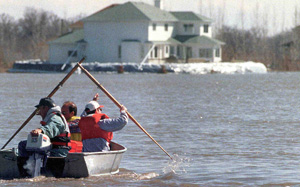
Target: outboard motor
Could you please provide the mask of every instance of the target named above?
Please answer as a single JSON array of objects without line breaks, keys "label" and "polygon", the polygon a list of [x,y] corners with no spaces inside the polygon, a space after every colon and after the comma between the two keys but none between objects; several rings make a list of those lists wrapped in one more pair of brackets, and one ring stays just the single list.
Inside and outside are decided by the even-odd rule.
[{"label": "outboard motor", "polygon": [[41,171],[42,167],[45,167],[47,158],[47,153],[51,148],[51,143],[49,137],[46,135],[41,133],[35,136],[30,133],[27,138],[27,142],[26,149],[27,151],[32,153],[30,157],[29,156],[29,161],[33,161],[31,168],[31,170],[29,171],[32,177],[36,177],[41,175]]}]

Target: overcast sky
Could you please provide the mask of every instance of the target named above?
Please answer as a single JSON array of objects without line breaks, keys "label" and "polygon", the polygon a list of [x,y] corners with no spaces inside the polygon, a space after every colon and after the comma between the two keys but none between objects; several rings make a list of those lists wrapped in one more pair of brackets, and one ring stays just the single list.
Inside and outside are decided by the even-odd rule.
[{"label": "overcast sky", "polygon": [[[263,25],[268,24],[271,31],[268,31],[272,34],[294,27],[296,22],[295,17],[295,9],[298,9],[298,18],[297,23],[300,24],[300,0],[163,0],[164,9],[170,11],[193,11],[209,17],[216,21],[222,19],[219,17],[224,17],[223,22],[228,25],[247,28],[256,25]],[[129,0],[0,0],[0,14],[5,13],[17,19],[22,18],[26,7],[32,7],[36,9],[42,9],[53,13],[62,18],[72,18],[81,14],[87,16],[113,3],[124,3]],[[133,0],[139,2],[144,2],[153,5],[155,0]],[[255,18],[258,14],[259,19]],[[241,13],[243,9],[244,14]],[[219,15],[222,13],[223,16]]]}]

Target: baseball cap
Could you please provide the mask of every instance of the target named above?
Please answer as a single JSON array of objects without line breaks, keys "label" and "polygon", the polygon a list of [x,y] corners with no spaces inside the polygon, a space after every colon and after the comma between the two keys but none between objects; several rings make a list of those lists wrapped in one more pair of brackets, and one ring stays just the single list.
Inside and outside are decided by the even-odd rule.
[{"label": "baseball cap", "polygon": [[89,111],[93,111],[100,107],[101,108],[105,107],[102,105],[98,105],[100,104],[96,101],[91,101],[85,106],[85,110],[88,109]]},{"label": "baseball cap", "polygon": [[37,108],[41,106],[45,106],[52,107],[56,106],[56,105],[52,99],[48,97],[44,98],[40,99],[40,100],[39,104],[35,106]]}]

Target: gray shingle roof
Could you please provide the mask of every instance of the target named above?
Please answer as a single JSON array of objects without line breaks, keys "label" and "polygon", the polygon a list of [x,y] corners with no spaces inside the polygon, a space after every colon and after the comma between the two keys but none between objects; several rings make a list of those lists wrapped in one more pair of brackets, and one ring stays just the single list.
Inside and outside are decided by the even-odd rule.
[{"label": "gray shingle roof", "polygon": [[205,36],[191,35],[186,35],[188,36],[182,35],[178,35],[174,37],[174,39],[182,43],[187,44],[195,44],[212,45],[224,45],[225,43],[219,40]]},{"label": "gray shingle roof", "polygon": [[169,12],[172,14],[179,20],[182,21],[199,21],[203,22],[208,23],[212,22],[212,19],[209,18],[195,13],[193,12]]},{"label": "gray shingle roof", "polygon": [[82,20],[85,22],[86,21],[172,21],[178,21],[172,14],[166,11],[160,9],[156,7],[149,5],[145,3],[137,2],[129,2],[122,4],[99,12],[92,15]]},{"label": "gray shingle roof", "polygon": [[84,30],[82,29],[77,29],[79,30],[74,30],[74,31],[61,36],[58,38],[49,42],[51,44],[56,43],[73,44],[77,42],[83,42],[84,38]]}]

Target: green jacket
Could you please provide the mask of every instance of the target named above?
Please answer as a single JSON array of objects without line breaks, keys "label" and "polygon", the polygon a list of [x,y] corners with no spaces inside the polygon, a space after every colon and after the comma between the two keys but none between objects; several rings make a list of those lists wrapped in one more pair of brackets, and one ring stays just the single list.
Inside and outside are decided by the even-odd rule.
[{"label": "green jacket", "polygon": [[[64,120],[59,116],[54,113],[61,112],[59,105],[55,107],[52,107],[48,112],[46,116],[43,121],[47,123],[39,128],[43,131],[43,134],[47,135],[50,139],[55,137],[65,132],[65,131],[69,132],[69,130],[68,126]],[[55,148],[50,150],[50,156],[59,157],[64,157],[68,155],[69,150],[64,148],[59,149]]]}]

